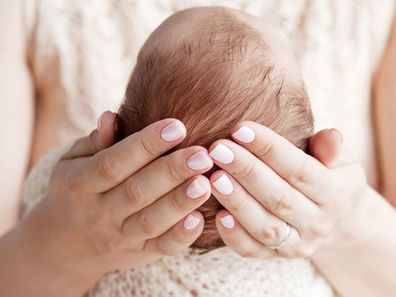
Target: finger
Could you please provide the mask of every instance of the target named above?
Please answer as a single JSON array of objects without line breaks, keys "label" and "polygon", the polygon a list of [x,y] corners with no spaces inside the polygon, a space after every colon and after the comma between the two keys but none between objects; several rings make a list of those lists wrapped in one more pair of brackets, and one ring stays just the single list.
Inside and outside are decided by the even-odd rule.
[{"label": "finger", "polygon": [[310,154],[324,164],[327,168],[334,168],[343,165],[351,164],[357,162],[352,155],[342,146],[343,142],[343,138],[341,133],[336,129],[326,129],[319,132],[312,137],[309,142],[309,148]]},{"label": "finger", "polygon": [[291,227],[290,232],[290,234],[285,238],[281,242],[279,247],[274,249],[276,251],[277,255],[287,258],[292,258],[307,257],[308,255],[309,250],[307,247],[307,245],[302,242],[301,238],[299,233],[295,228]]},{"label": "finger", "polygon": [[281,241],[286,235],[288,228],[286,222],[295,228],[302,230],[310,223],[309,218],[313,215],[304,209],[289,212],[288,214],[286,210],[279,210],[282,216],[267,210],[263,204],[266,202],[261,202],[252,197],[234,178],[223,170],[220,170],[213,173],[210,179],[213,186],[212,193],[216,198],[238,221],[248,233],[258,241],[266,245],[271,246]]},{"label": "finger", "polygon": [[202,147],[195,146],[177,150],[172,153],[162,157],[149,164],[119,185],[113,189],[103,194],[102,198],[108,200],[108,204],[119,210],[123,209],[123,214],[128,216],[140,210],[149,205],[175,188],[183,183],[190,178],[198,174],[202,174],[208,170],[213,166],[213,162],[209,156],[206,149]]},{"label": "finger", "polygon": [[259,258],[264,259],[276,256],[276,252],[266,247],[266,246],[259,242],[250,235],[227,210],[220,210],[216,216],[216,224],[219,234],[226,245],[235,252],[243,257],[252,258]]},{"label": "finger", "polygon": [[85,186],[91,191],[95,193],[99,193],[109,190],[146,165],[182,141],[186,134],[185,126],[179,121],[175,119],[166,119],[154,123],[120,141],[109,148],[101,151],[89,160],[86,165],[82,170],[81,175],[78,177]]},{"label": "finger", "polygon": [[309,150],[310,154],[318,160],[328,168],[334,168],[337,164],[337,160],[341,152],[343,140],[342,134],[338,130],[334,129],[324,129],[313,135],[309,141]]},{"label": "finger", "polygon": [[98,121],[98,125],[97,129],[93,130],[88,136],[81,138],[75,142],[71,148],[62,157],[62,159],[71,159],[81,157],[90,156],[96,154],[97,152],[110,146],[114,143],[115,123],[116,115],[110,111],[106,111],[99,117]]},{"label": "finger", "polygon": [[270,129],[260,124],[248,120],[237,125],[233,131],[232,136],[236,141],[255,155],[272,169],[280,176],[289,182],[292,186],[300,191],[313,200],[321,198],[317,196],[318,190],[327,186],[327,169],[324,165],[314,158],[310,156]]},{"label": "finger", "polygon": [[165,233],[155,238],[147,240],[145,247],[145,251],[157,253],[162,255],[175,256],[177,255],[189,247],[201,234],[203,230],[204,224],[204,219],[201,213],[194,211],[187,216],[175,225]]},{"label": "finger", "polygon": [[155,202],[140,211],[129,217],[125,220],[122,226],[122,232],[132,237],[148,239],[156,237],[165,232],[169,229],[181,219],[204,203],[210,196],[211,192],[211,187],[208,179],[203,176],[197,176],[167,194]]},{"label": "finger", "polygon": [[256,200],[271,212],[277,216],[293,224],[297,218],[303,214],[305,216],[317,213],[319,210],[317,203],[321,203],[320,189],[314,189],[318,195],[312,195],[313,199],[309,199],[298,190],[294,188],[269,167],[246,149],[232,141],[227,139],[216,141],[210,148],[210,155],[218,166],[230,173]]}]

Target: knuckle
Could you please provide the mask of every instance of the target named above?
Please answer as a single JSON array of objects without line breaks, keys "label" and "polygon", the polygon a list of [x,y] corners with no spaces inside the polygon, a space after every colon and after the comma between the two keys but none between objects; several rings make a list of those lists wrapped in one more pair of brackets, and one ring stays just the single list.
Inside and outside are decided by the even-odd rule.
[{"label": "knuckle", "polygon": [[155,225],[151,220],[147,214],[143,211],[138,214],[137,215],[137,224],[138,226],[141,230],[144,235],[150,238],[154,237],[156,234],[157,233],[156,230],[157,229]]},{"label": "knuckle", "polygon": [[278,197],[273,198],[273,209],[275,213],[280,213],[286,210],[288,210],[292,209],[292,196],[290,190],[290,189],[284,191],[284,193]]},{"label": "knuckle", "polygon": [[158,156],[158,152],[154,145],[147,141],[145,137],[143,137],[142,132],[139,132],[136,134],[138,142],[142,150],[146,156],[152,159],[157,157]]},{"label": "knuckle", "polygon": [[117,180],[117,172],[114,167],[112,159],[110,154],[106,152],[103,152],[102,156],[99,160],[98,168],[100,173],[105,180],[112,183],[113,182]]},{"label": "knuckle", "polygon": [[331,195],[332,191],[330,177],[329,179],[328,175],[324,175],[321,179],[321,184],[310,188],[311,192],[312,192],[311,196],[319,201],[318,203],[321,205],[324,204],[324,205],[328,204],[329,199],[327,197]]},{"label": "knuckle", "polygon": [[261,145],[257,150],[256,154],[258,158],[262,159],[266,159],[270,158],[273,154],[274,148],[274,143],[272,142],[268,142],[268,143]]},{"label": "knuckle", "polygon": [[170,157],[165,157],[165,166],[167,171],[169,175],[174,181],[178,182],[182,182],[186,179],[180,171],[180,168],[175,164],[178,164],[177,161]]},{"label": "knuckle", "polygon": [[242,163],[239,170],[235,172],[237,173],[236,174],[239,178],[244,179],[248,179],[253,177],[254,166],[253,166],[252,162],[247,161]]},{"label": "knuckle", "polygon": [[272,243],[279,242],[282,238],[282,231],[280,227],[281,226],[273,226],[271,227],[264,228],[260,231],[259,236],[259,238],[264,242],[268,243]]},{"label": "knuckle", "polygon": [[129,201],[130,206],[134,209],[138,209],[144,205],[145,198],[143,189],[142,188],[141,184],[134,181],[135,180],[131,180],[127,182],[126,183],[126,195]]},{"label": "knuckle", "polygon": [[169,201],[172,209],[173,209],[177,212],[175,213],[182,214],[182,213],[184,214],[188,208],[188,207],[187,203],[181,203],[180,198],[179,200],[177,196],[172,196],[174,197],[170,197]]},{"label": "knuckle", "polygon": [[229,204],[228,206],[227,204],[227,209],[232,213],[242,213],[246,212],[248,205],[248,199],[239,199],[237,198],[233,200]]},{"label": "knuckle", "polygon": [[298,169],[289,173],[290,180],[291,184],[298,186],[298,185],[307,184],[309,181],[309,176],[308,176],[310,171],[308,167],[308,162],[305,160],[303,160],[301,165]]}]

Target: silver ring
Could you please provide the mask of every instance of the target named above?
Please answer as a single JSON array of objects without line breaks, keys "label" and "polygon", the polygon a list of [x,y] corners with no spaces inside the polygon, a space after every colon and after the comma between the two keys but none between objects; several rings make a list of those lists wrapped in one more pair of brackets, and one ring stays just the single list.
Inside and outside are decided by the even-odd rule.
[{"label": "silver ring", "polygon": [[292,230],[290,224],[286,223],[287,227],[287,232],[284,238],[274,244],[270,245],[266,245],[268,248],[273,249],[279,249],[286,241],[290,236]]}]

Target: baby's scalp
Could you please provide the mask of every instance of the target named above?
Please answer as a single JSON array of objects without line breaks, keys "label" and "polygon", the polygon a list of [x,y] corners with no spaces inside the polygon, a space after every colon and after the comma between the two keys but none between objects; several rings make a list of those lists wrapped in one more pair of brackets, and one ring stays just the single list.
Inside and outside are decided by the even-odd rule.
[{"label": "baby's scalp", "polygon": [[[239,121],[252,120],[267,126],[303,150],[306,148],[307,140],[313,133],[313,119],[308,97],[305,91],[303,82],[291,54],[274,42],[275,34],[265,34],[257,28],[257,22],[251,25],[247,14],[234,10],[216,7],[190,9],[177,13],[169,18],[154,31],[140,51],[137,62],[127,87],[124,99],[118,113],[118,140],[123,138],[140,130],[146,126],[161,119],[170,117],[180,119],[185,125],[188,132],[184,141],[166,154],[186,146],[199,145],[208,148],[215,141],[222,138],[230,138],[230,131]],[[205,227],[201,236],[194,242],[193,247],[208,249],[219,247],[224,245],[216,230],[215,215],[222,207],[213,196],[197,210],[203,213],[205,220]],[[213,168],[206,176],[217,169]]]}]

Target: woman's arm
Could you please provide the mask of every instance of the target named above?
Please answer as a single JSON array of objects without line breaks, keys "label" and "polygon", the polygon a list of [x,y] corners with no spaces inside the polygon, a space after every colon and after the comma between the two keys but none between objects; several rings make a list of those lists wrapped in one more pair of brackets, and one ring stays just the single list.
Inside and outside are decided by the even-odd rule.
[{"label": "woman's arm", "polygon": [[366,297],[374,296],[389,297],[394,296],[396,289],[396,276],[395,272],[396,262],[396,214],[394,208],[387,203],[385,199],[369,187],[366,194],[351,214],[337,229],[329,240],[311,257],[317,267],[343,297],[351,297],[355,296]]},{"label": "woman's arm", "polygon": [[375,119],[379,158],[380,165],[381,179],[380,191],[395,207],[396,205],[396,143],[396,12],[395,19],[388,46],[386,50],[382,61],[374,79],[374,88],[373,93],[374,99]]},{"label": "woman's arm", "polygon": [[26,63],[24,35],[19,4],[20,1],[14,1],[0,0],[0,99],[1,104],[0,113],[0,137],[1,141],[0,150],[0,189],[1,193],[0,198],[0,237],[9,230],[18,221],[19,200],[21,184],[25,175],[30,153],[33,130],[33,118],[34,104],[32,86],[28,69]]}]

